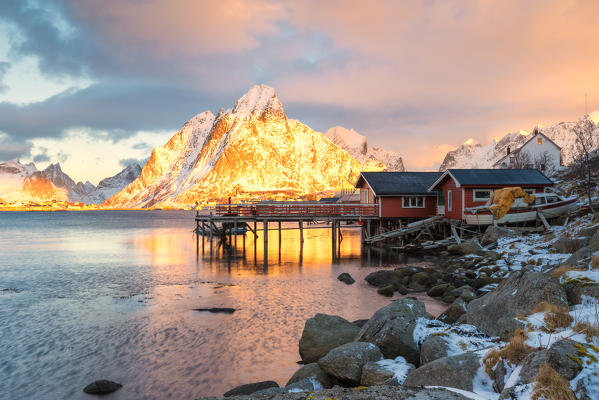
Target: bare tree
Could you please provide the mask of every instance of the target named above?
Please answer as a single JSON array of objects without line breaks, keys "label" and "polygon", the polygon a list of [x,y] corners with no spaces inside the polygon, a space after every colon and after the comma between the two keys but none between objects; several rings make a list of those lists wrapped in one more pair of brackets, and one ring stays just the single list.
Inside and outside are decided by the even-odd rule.
[{"label": "bare tree", "polygon": [[589,207],[597,219],[599,216],[592,205],[592,195],[594,187],[592,176],[591,156],[593,152],[593,147],[594,143],[593,136],[593,124],[586,114],[585,117],[581,124],[576,125],[573,130],[576,136],[576,148],[577,164],[579,164],[581,177],[583,181],[586,180],[585,185],[586,192],[588,199]]},{"label": "bare tree", "polygon": [[514,156],[514,161],[512,164],[512,169],[522,169],[529,168],[529,166],[533,164],[532,163],[531,157],[529,153],[525,151],[523,151],[513,152]]},{"label": "bare tree", "polygon": [[536,156],[533,163],[534,167],[542,171],[543,172],[549,171],[554,169],[553,161],[547,151],[546,151],[541,154]]}]

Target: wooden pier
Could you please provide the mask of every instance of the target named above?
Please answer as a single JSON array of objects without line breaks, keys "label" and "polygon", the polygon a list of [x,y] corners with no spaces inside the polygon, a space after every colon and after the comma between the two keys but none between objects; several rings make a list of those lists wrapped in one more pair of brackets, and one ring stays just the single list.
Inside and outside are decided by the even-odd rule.
[{"label": "wooden pier", "polygon": [[297,223],[299,248],[303,245],[305,224],[327,223],[326,228],[330,226],[333,262],[339,258],[339,247],[342,240],[341,223],[366,225],[370,229],[370,222],[379,219],[379,204],[325,204],[301,202],[273,202],[271,203],[237,204],[219,204],[207,213],[197,212],[195,218],[196,252],[204,254],[207,243],[211,257],[215,240],[217,249],[221,247],[228,249],[237,248],[237,236],[242,235],[242,246],[245,251],[245,231],[249,232],[254,235],[254,246],[256,250],[259,229],[257,224],[262,223],[264,254],[264,263],[267,264],[268,244],[268,235],[270,224],[275,223],[279,238],[279,247],[281,242],[282,223]]}]

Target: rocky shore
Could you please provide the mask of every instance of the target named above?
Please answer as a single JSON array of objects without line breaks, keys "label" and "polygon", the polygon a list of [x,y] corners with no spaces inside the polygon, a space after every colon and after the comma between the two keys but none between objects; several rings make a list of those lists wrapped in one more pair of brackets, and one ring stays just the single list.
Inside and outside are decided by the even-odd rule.
[{"label": "rocky shore", "polygon": [[[443,253],[436,268],[402,268],[376,271],[365,278],[381,295],[390,296],[397,292],[406,296],[378,310],[366,321],[348,321],[339,316],[318,314],[306,321],[298,349],[303,365],[282,388],[275,382],[259,382],[236,388],[225,394],[225,398],[246,399],[484,399],[572,399],[586,400],[599,398],[599,247],[599,223],[583,217],[542,234],[524,234],[504,228],[490,227],[481,238],[453,246]],[[423,292],[448,304],[447,310],[436,319],[427,313],[423,303],[409,296],[410,292]]]}]

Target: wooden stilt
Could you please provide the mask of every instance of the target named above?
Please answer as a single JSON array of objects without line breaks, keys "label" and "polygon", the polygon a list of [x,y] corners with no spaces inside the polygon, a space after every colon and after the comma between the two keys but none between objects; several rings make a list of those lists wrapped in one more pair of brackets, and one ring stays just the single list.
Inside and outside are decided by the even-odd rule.
[{"label": "wooden stilt", "polygon": [[236,251],[237,245],[237,230],[238,226],[237,221],[236,219],[234,222],[234,229],[233,233],[234,237],[234,248]]},{"label": "wooden stilt", "polygon": [[304,241],[303,230],[303,222],[301,219],[299,222],[300,238],[300,243],[304,244],[303,243]]},{"label": "wooden stilt", "polygon": [[281,231],[281,221],[278,221],[278,233],[279,245],[279,249],[281,246],[281,236],[282,238]]},{"label": "wooden stilt", "polygon": [[268,250],[268,222],[269,221],[265,220],[263,222],[263,230],[264,240],[263,238],[264,244],[264,255],[265,265],[267,264]]},{"label": "wooden stilt", "polygon": [[205,223],[206,222],[202,221],[202,255],[204,255],[205,243]]}]

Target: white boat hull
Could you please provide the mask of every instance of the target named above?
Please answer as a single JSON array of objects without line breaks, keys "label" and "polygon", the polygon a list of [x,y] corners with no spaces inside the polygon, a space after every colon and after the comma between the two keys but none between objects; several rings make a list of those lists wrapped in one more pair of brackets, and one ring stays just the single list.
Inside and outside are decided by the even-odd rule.
[{"label": "white boat hull", "polygon": [[[537,217],[537,211],[543,214],[543,216],[547,219],[563,216],[567,214],[576,207],[576,201],[567,201],[565,202],[557,203],[554,205],[548,205],[517,210],[511,210],[496,222],[499,224],[509,224],[536,221]],[[467,225],[491,225],[493,222],[493,215],[487,211],[483,211],[478,213],[465,213],[464,218]]]}]

